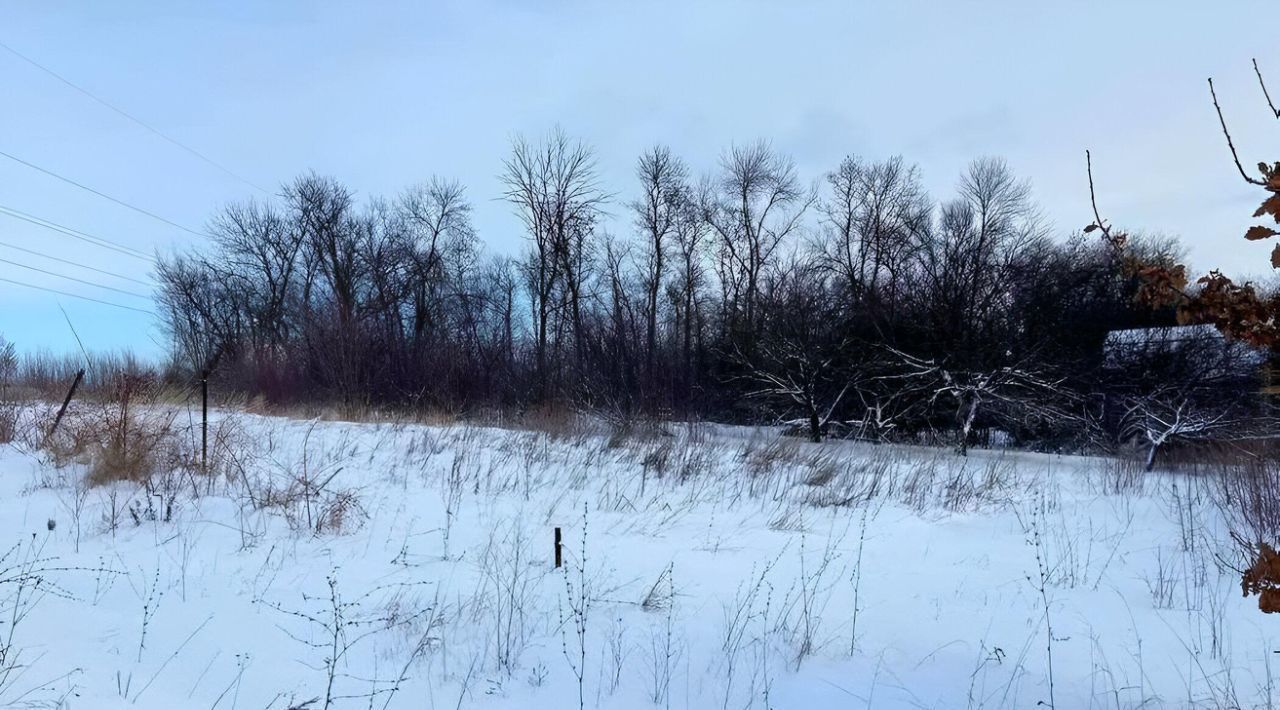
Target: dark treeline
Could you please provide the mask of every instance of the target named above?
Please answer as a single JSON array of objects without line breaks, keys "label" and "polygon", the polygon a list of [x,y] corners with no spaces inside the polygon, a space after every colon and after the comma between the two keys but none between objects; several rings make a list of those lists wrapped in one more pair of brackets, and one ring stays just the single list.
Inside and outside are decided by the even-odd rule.
[{"label": "dark treeline", "polygon": [[[527,244],[519,258],[485,255],[463,185],[436,177],[392,197],[357,202],[341,181],[308,173],[282,188],[278,201],[231,204],[211,218],[212,246],[161,261],[159,298],[179,362],[191,373],[212,368],[220,384],[275,403],[323,402],[472,411],[563,403],[616,415],[790,422],[816,438],[829,431],[883,438],[947,431],[962,448],[982,430],[999,429],[1029,442],[1078,438],[1097,398],[1106,334],[1113,329],[1173,323],[1173,313],[1134,304],[1136,285],[1103,242],[1082,234],[1055,239],[1029,189],[1000,159],[978,159],[960,176],[954,194],[941,199],[925,192],[918,168],[898,157],[878,163],[848,156],[811,185],[767,142],[733,147],[701,178],[673,152],[659,145],[637,158],[632,185],[601,186],[593,150],[557,131],[538,141],[516,140],[501,170],[505,198],[523,222]],[[1176,240],[1136,239],[1129,247],[1148,263],[1174,263],[1180,255]],[[604,230],[604,211],[631,217],[617,234]]]}]

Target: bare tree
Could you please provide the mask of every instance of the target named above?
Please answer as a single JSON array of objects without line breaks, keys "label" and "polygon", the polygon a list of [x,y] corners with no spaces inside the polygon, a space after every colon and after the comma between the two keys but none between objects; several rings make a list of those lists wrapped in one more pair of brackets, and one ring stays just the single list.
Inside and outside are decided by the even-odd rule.
[{"label": "bare tree", "polygon": [[943,206],[933,236],[922,241],[918,259],[921,282],[918,295],[928,300],[924,315],[929,329],[936,333],[941,345],[953,357],[988,350],[985,344],[999,339],[998,330],[1007,323],[1009,300],[1018,269],[1047,243],[1045,230],[1031,198],[1028,183],[1017,181],[1004,162],[985,158],[974,162],[962,177],[959,198]]},{"label": "bare tree", "polygon": [[243,292],[251,325],[251,336],[257,349],[276,350],[289,338],[291,330],[287,306],[289,297],[294,296],[300,251],[303,245],[303,233],[272,205],[251,200],[243,203],[229,205],[211,220],[209,232],[225,257],[222,268]]},{"label": "bare tree", "polygon": [[1144,450],[1147,469],[1153,468],[1159,455],[1170,445],[1209,440],[1228,442],[1275,435],[1274,423],[1254,395],[1259,385],[1258,371],[1267,357],[1243,342],[1229,340],[1209,325],[1193,326],[1131,329],[1111,332],[1106,341],[1101,383],[1107,396],[1101,423],[1103,432],[1113,438],[1110,443]]},{"label": "bare tree", "polygon": [[[545,397],[548,392],[547,351],[552,318],[556,315],[558,302],[567,301],[576,327],[581,327],[581,287],[584,282],[585,249],[599,210],[608,198],[598,185],[593,150],[571,139],[557,127],[538,146],[516,137],[501,178],[506,186],[505,198],[515,206],[533,243],[526,265],[533,304],[535,325],[535,355],[539,387]],[[581,332],[573,335],[580,340]]]},{"label": "bare tree", "polygon": [[931,218],[931,205],[921,183],[918,170],[897,156],[882,163],[866,164],[854,155],[845,158],[837,169],[826,176],[827,194],[819,205],[823,228],[819,248],[827,265],[842,278],[850,298],[874,312],[882,305],[893,311],[910,265],[909,260]]},{"label": "bare tree", "polygon": [[501,364],[509,369],[514,366],[516,355],[516,303],[519,280],[516,262],[507,257],[500,257],[492,260],[486,272],[487,282],[492,287],[487,289],[489,309],[495,316],[496,329],[494,338],[496,342]]},{"label": "bare tree", "polygon": [[155,297],[166,323],[166,328],[180,359],[196,372],[209,370],[223,355],[237,352],[243,343],[247,322],[243,303],[234,283],[214,262],[195,255],[175,255],[157,260],[156,274],[159,285]]},{"label": "bare tree", "polygon": [[787,412],[798,411],[800,418],[783,420],[786,424],[803,428],[811,442],[819,443],[853,383],[842,367],[847,343],[832,294],[819,268],[812,262],[793,263],[781,273],[767,294],[768,316],[754,350],[749,355],[738,349],[737,354],[751,387],[746,396],[763,399]]},{"label": "bare tree", "polygon": [[1230,442],[1274,437],[1274,421],[1240,406],[1238,401],[1209,401],[1193,396],[1175,385],[1153,391],[1124,396],[1119,403],[1121,409],[1120,422],[1122,440],[1146,449],[1145,469],[1149,471],[1154,468],[1158,455],[1170,444],[1203,441]]},{"label": "bare tree", "polygon": [[17,359],[15,345],[0,334],[0,386],[7,386],[17,369]]},{"label": "bare tree", "polygon": [[733,146],[721,159],[721,169],[710,190],[704,190],[703,216],[718,238],[718,270],[724,294],[724,304],[729,328],[745,337],[744,348],[749,351],[759,326],[758,304],[766,268],[788,237],[796,232],[806,211],[815,199],[815,195],[801,187],[793,162],[773,150],[767,142],[760,141],[748,146]]},{"label": "bare tree", "polygon": [[953,367],[944,361],[921,358],[893,348],[886,348],[886,352],[897,361],[898,373],[885,377],[909,382],[910,386],[925,393],[930,404],[950,401],[954,406],[954,424],[958,433],[957,454],[967,455],[975,425],[984,409],[1008,408],[1018,416],[1034,415],[1047,418],[1060,419],[1075,416],[1063,405],[1073,400],[1073,394],[1064,386],[1061,379],[1051,379],[1038,372],[1039,367],[1036,357],[1007,365],[980,370]]},{"label": "bare tree", "polygon": [[332,178],[310,174],[299,178],[284,190],[285,201],[294,212],[310,255],[310,265],[314,271],[309,275],[312,280],[308,285],[309,290],[316,288],[318,279],[336,306],[339,319],[347,323],[355,316],[360,265],[359,250],[352,223],[353,198],[349,190]]},{"label": "bare tree", "polygon": [[680,333],[679,358],[680,383],[688,404],[689,391],[697,387],[698,381],[695,353],[701,354],[704,318],[702,304],[707,281],[706,260],[710,229],[697,206],[706,201],[698,198],[696,202],[692,200],[685,200],[676,212],[673,236],[677,262],[676,272],[669,288],[669,296],[675,312],[676,330]]},{"label": "bare tree", "polygon": [[307,347],[314,354],[313,363],[323,374],[325,385],[336,391],[344,406],[353,405],[366,394],[360,351],[365,347],[361,321],[362,288],[365,284],[367,262],[362,251],[362,236],[366,236],[371,225],[356,215],[352,192],[335,179],[310,174],[299,178],[284,190],[285,200],[301,230],[306,250],[305,256],[306,276],[302,300],[304,308],[320,315],[307,318],[311,328],[306,332]]},{"label": "bare tree", "polygon": [[652,390],[655,386],[655,376],[659,295],[664,280],[667,255],[671,248],[669,242],[677,230],[682,211],[690,198],[687,183],[688,171],[684,163],[665,146],[654,146],[638,159],[636,173],[641,185],[642,196],[630,204],[643,242],[642,271],[643,285],[646,297],[645,308],[646,329],[645,338],[645,367],[646,387]]},{"label": "bare tree", "polygon": [[19,368],[15,345],[0,334],[0,442],[8,442],[14,436],[17,417],[17,402],[11,402],[10,389]]},{"label": "bare tree", "polygon": [[410,244],[409,256],[412,270],[412,335],[420,340],[439,317],[439,299],[445,296],[448,289],[446,268],[447,260],[457,263],[473,259],[477,248],[476,234],[471,222],[471,206],[465,196],[465,190],[459,182],[435,177],[405,191],[395,205]]},{"label": "bare tree", "polygon": [[[602,269],[600,277],[604,282],[603,291],[608,295],[602,298],[607,326],[602,329],[598,360],[593,369],[609,382],[593,393],[598,403],[604,405],[614,414],[630,414],[635,398],[647,399],[645,392],[637,392],[638,382],[634,344],[641,341],[638,324],[636,300],[628,295],[636,284],[628,276],[629,245],[606,235],[602,248]],[[601,397],[608,401],[600,402]]]}]

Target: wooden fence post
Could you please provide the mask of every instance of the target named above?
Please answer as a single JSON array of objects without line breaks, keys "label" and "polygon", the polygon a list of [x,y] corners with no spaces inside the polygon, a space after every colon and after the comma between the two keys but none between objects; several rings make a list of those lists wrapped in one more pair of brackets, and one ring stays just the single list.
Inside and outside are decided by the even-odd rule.
[{"label": "wooden fence post", "polygon": [[54,422],[45,438],[45,443],[54,435],[68,408],[69,404],[73,397],[85,374],[85,370],[82,367],[77,373],[57,414]]}]

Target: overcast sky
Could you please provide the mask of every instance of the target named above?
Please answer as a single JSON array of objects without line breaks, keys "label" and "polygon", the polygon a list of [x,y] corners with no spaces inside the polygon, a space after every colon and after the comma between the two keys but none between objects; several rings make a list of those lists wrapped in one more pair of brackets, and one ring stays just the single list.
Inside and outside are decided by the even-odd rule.
[{"label": "overcast sky", "polygon": [[[703,173],[730,143],[766,138],[794,157],[804,178],[818,178],[851,152],[875,159],[900,154],[919,165],[935,197],[948,197],[964,164],[981,155],[1000,155],[1029,180],[1061,237],[1091,221],[1083,151],[1092,148],[1102,210],[1119,225],[1183,236],[1195,267],[1259,274],[1271,247],[1240,239],[1261,196],[1234,172],[1207,93],[1206,77],[1213,76],[1245,165],[1280,158],[1277,121],[1269,116],[1249,61],[1256,56],[1280,93],[1280,53],[1274,52],[1273,3],[1135,2],[749,2],[298,2],[103,2],[7,3],[0,11],[0,41],[225,166],[250,182],[270,189],[309,169],[340,178],[364,197],[392,193],[435,174],[460,179],[468,188],[479,232],[492,250],[513,251],[521,247],[520,223],[502,201],[497,175],[513,134],[540,135],[556,124],[596,147],[604,180],[624,201],[634,194],[633,160],[646,146],[663,141]],[[0,49],[0,149],[198,232],[217,206],[254,195],[256,189],[194,157]],[[75,347],[60,302],[89,348],[163,353],[164,335],[153,317],[0,282],[0,332],[24,349]],[[0,204],[146,251],[184,249],[202,239],[0,157]],[[0,215],[0,240],[144,280],[150,271],[144,262]],[[147,309],[148,300],[49,276],[0,261],[0,277]],[[144,287],[0,246],[0,258],[134,291]]]}]

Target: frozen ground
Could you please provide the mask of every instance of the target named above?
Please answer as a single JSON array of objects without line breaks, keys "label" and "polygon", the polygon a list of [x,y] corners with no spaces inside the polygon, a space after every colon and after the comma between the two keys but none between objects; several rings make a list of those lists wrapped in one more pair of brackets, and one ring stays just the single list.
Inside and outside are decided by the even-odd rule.
[{"label": "frozen ground", "polygon": [[[217,478],[176,470],[145,488],[131,482],[87,487],[81,463],[55,468],[40,452],[0,445],[0,598],[5,612],[0,637],[12,641],[0,680],[0,702],[17,707],[120,708],[519,708],[1036,708],[1270,707],[1276,623],[1240,594],[1230,542],[1204,482],[1170,473],[1142,478],[1105,460],[976,452],[965,460],[945,451],[783,440],[768,431],[676,426],[668,437],[626,439],[454,426],[357,424],[225,415],[218,426]],[[565,566],[553,569],[553,528],[563,528]]]}]

